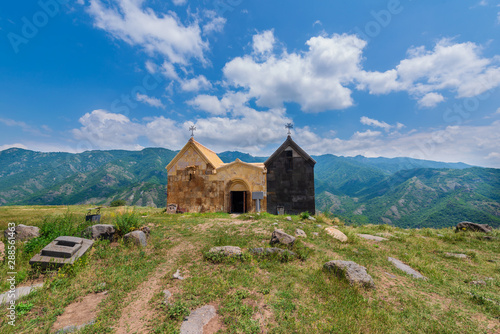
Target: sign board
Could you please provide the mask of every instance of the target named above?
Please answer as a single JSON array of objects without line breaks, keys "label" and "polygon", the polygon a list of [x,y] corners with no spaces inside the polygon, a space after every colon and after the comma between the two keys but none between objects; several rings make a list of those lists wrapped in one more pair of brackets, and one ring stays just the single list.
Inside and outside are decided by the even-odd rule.
[{"label": "sign board", "polygon": [[255,200],[260,200],[258,199],[262,200],[264,197],[264,193],[262,192],[252,192],[252,199]]}]

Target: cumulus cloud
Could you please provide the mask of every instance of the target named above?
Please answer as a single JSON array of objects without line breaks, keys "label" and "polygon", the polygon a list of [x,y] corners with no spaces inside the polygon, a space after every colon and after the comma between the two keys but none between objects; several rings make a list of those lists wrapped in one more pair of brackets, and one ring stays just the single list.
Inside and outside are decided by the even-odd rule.
[{"label": "cumulus cloud", "polygon": [[165,107],[161,101],[160,99],[148,96],[144,94],[137,93],[136,95],[136,99],[139,101],[154,107],[159,108],[165,109]]},{"label": "cumulus cloud", "polygon": [[423,47],[413,47],[408,50],[408,57],[404,59],[394,68],[382,72],[364,70],[362,64],[366,42],[356,36],[348,34],[312,37],[306,43],[308,50],[301,52],[272,52],[275,39],[273,31],[266,31],[253,36],[253,49],[252,54],[234,58],[225,65],[223,72],[230,86],[246,89],[250,97],[255,98],[259,106],[273,108],[280,107],[287,102],[297,102],[305,112],[320,112],[328,110],[343,109],[353,106],[352,89],[367,90],[371,94],[388,94],[392,92],[405,91],[413,98],[417,100],[420,107],[433,107],[444,100],[443,92],[453,92],[459,98],[475,96],[500,85],[500,76],[499,57],[487,58],[481,56],[481,47],[471,42],[455,43],[448,39],[441,39],[430,51]]},{"label": "cumulus cloud", "polygon": [[207,90],[212,88],[212,84],[210,82],[205,76],[201,75],[200,75],[196,77],[195,78],[183,80],[181,83],[181,89],[184,91],[193,92],[197,92],[201,90]]},{"label": "cumulus cloud", "polygon": [[204,53],[208,48],[208,42],[202,39],[200,26],[196,21],[187,25],[183,24],[174,12],[157,14],[150,8],[145,8],[143,0],[112,0],[108,6],[99,0],[90,0],[90,5],[87,9],[88,13],[93,17],[95,26],[106,31],[116,38],[122,40],[131,45],[143,47],[149,54],[159,54],[166,57],[170,63],[187,64],[189,59],[193,58],[205,63],[206,61]]},{"label": "cumulus cloud", "polygon": [[273,50],[275,41],[274,34],[273,30],[270,30],[254,35],[252,39],[253,41],[252,45],[253,47],[253,51],[258,54],[265,54],[270,52]]}]

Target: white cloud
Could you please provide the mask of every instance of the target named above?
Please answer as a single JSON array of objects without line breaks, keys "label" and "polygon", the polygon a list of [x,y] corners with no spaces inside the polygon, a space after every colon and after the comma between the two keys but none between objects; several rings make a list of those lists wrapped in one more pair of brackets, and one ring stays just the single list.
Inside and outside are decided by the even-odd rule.
[{"label": "white cloud", "polygon": [[320,112],[328,110],[348,108],[354,104],[351,94],[354,87],[359,90],[367,90],[371,94],[387,94],[397,91],[406,91],[416,100],[421,107],[433,107],[444,100],[442,92],[450,91],[460,98],[476,96],[500,85],[500,69],[498,65],[500,57],[486,58],[481,56],[481,47],[471,42],[455,43],[448,39],[441,39],[431,51],[423,47],[414,47],[409,49],[407,59],[403,59],[396,67],[383,72],[367,71],[362,68],[362,52],[367,43],[354,35],[339,35],[311,37],[306,43],[308,51],[289,53],[284,51],[279,54],[272,51],[276,40],[271,30],[253,36],[253,49],[252,54],[234,58],[226,64],[223,70],[226,79],[231,86],[245,89],[251,98],[256,98],[259,106],[273,108],[281,107],[286,102],[297,102],[305,112]]},{"label": "white cloud", "polygon": [[433,107],[440,103],[440,102],[444,101],[444,98],[441,94],[432,92],[424,95],[418,102],[419,106],[424,107]]},{"label": "white cloud", "polygon": [[389,131],[393,126],[392,126],[385,122],[369,118],[365,116],[360,117],[360,121],[362,124],[370,126],[383,128],[385,131]]},{"label": "white cloud", "polygon": [[208,95],[197,95],[194,99],[187,102],[190,105],[200,110],[202,110],[214,115],[222,115],[227,113],[226,108],[216,96]]},{"label": "white cloud", "polygon": [[161,101],[160,99],[148,96],[144,94],[137,93],[136,95],[136,99],[139,101],[154,107],[159,108],[165,109],[165,107]]},{"label": "white cloud", "polygon": [[173,4],[177,6],[185,5],[187,2],[187,0],[172,0]]},{"label": "white cloud", "polygon": [[187,102],[189,106],[190,105],[200,110],[205,111],[211,114],[216,115],[222,115],[226,114],[230,112],[234,116],[242,116],[248,113],[253,111],[253,109],[249,108],[247,104],[248,100],[248,95],[240,92],[228,92],[220,99],[215,96],[209,95],[199,95],[192,100]]},{"label": "white cloud", "polygon": [[20,143],[16,143],[12,144],[8,144],[0,145],[0,151],[6,150],[12,148],[16,148],[29,149],[26,146]]},{"label": "white cloud", "polygon": [[205,35],[210,33],[213,32],[221,32],[223,29],[226,22],[226,19],[217,15],[215,11],[211,10],[206,10],[205,12],[205,16],[209,21],[205,24],[203,26],[203,32]]},{"label": "white cloud", "polygon": [[82,126],[78,129],[73,129],[72,132],[75,139],[87,142],[91,145],[91,149],[115,149],[119,148],[124,149],[137,150],[143,148],[137,142],[138,138],[145,133],[143,125],[132,122],[129,118],[123,115],[108,112],[105,110],[95,110],[90,113],[87,113],[78,120]]},{"label": "white cloud", "polygon": [[99,0],[91,0],[88,9],[89,14],[95,19],[94,25],[108,32],[114,37],[135,46],[140,46],[151,54],[159,54],[165,56],[170,63],[181,64],[188,64],[189,59],[194,58],[206,64],[204,53],[208,48],[208,42],[201,39],[201,30],[197,21],[187,25],[182,24],[176,14],[172,12],[158,14],[149,8],[143,8],[144,0],[112,0],[110,6],[106,5]]},{"label": "white cloud", "polygon": [[[47,136],[47,134],[43,132],[39,129],[35,127],[31,126],[26,123],[22,121],[18,121],[11,119],[4,118],[0,118],[0,123],[10,127],[19,127],[24,132],[30,133],[34,135],[43,136]],[[50,132],[52,131],[48,126],[44,125],[41,125],[43,126],[39,126],[46,132]]]},{"label": "white cloud", "polygon": [[207,80],[205,76],[202,75],[198,75],[200,76],[191,79],[185,80],[181,82],[181,88],[183,91],[196,92],[200,91],[201,90],[207,90],[212,88],[212,84]]},{"label": "white cloud", "polygon": [[274,34],[273,30],[268,30],[261,33],[254,35],[252,39],[253,41],[252,45],[253,47],[253,51],[258,54],[265,54],[271,52],[273,50],[275,42]]},{"label": "white cloud", "polygon": [[498,12],[497,15],[497,23],[500,24],[500,12]]}]

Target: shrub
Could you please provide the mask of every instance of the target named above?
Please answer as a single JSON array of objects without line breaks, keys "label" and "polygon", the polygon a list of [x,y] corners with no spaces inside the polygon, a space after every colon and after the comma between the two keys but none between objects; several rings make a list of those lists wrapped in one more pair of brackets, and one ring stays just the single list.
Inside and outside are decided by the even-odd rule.
[{"label": "shrub", "polygon": [[308,211],[300,213],[300,215],[299,215],[301,219],[306,219],[310,217],[310,213]]},{"label": "shrub", "polygon": [[116,199],[118,200],[115,200],[110,203],[110,207],[117,207],[124,206],[126,205],[126,201],[121,199]]},{"label": "shrub", "polygon": [[136,213],[132,212],[132,213],[126,212],[116,216],[113,224],[116,230],[117,235],[122,236],[132,231],[140,229],[144,223],[143,222]]}]

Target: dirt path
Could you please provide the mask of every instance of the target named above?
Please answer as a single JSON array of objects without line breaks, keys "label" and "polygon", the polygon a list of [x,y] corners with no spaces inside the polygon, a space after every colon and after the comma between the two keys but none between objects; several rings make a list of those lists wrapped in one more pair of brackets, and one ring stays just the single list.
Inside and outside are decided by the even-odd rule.
[{"label": "dirt path", "polygon": [[123,309],[121,317],[116,328],[116,334],[139,333],[148,333],[147,327],[149,322],[154,316],[154,311],[148,303],[156,292],[163,290],[161,280],[175,262],[181,252],[191,251],[195,249],[194,245],[187,243],[182,243],[168,250],[166,256],[170,259],[166,262],[158,266],[154,274],[145,281],[139,285],[137,289],[129,294],[126,301],[129,304]]}]

